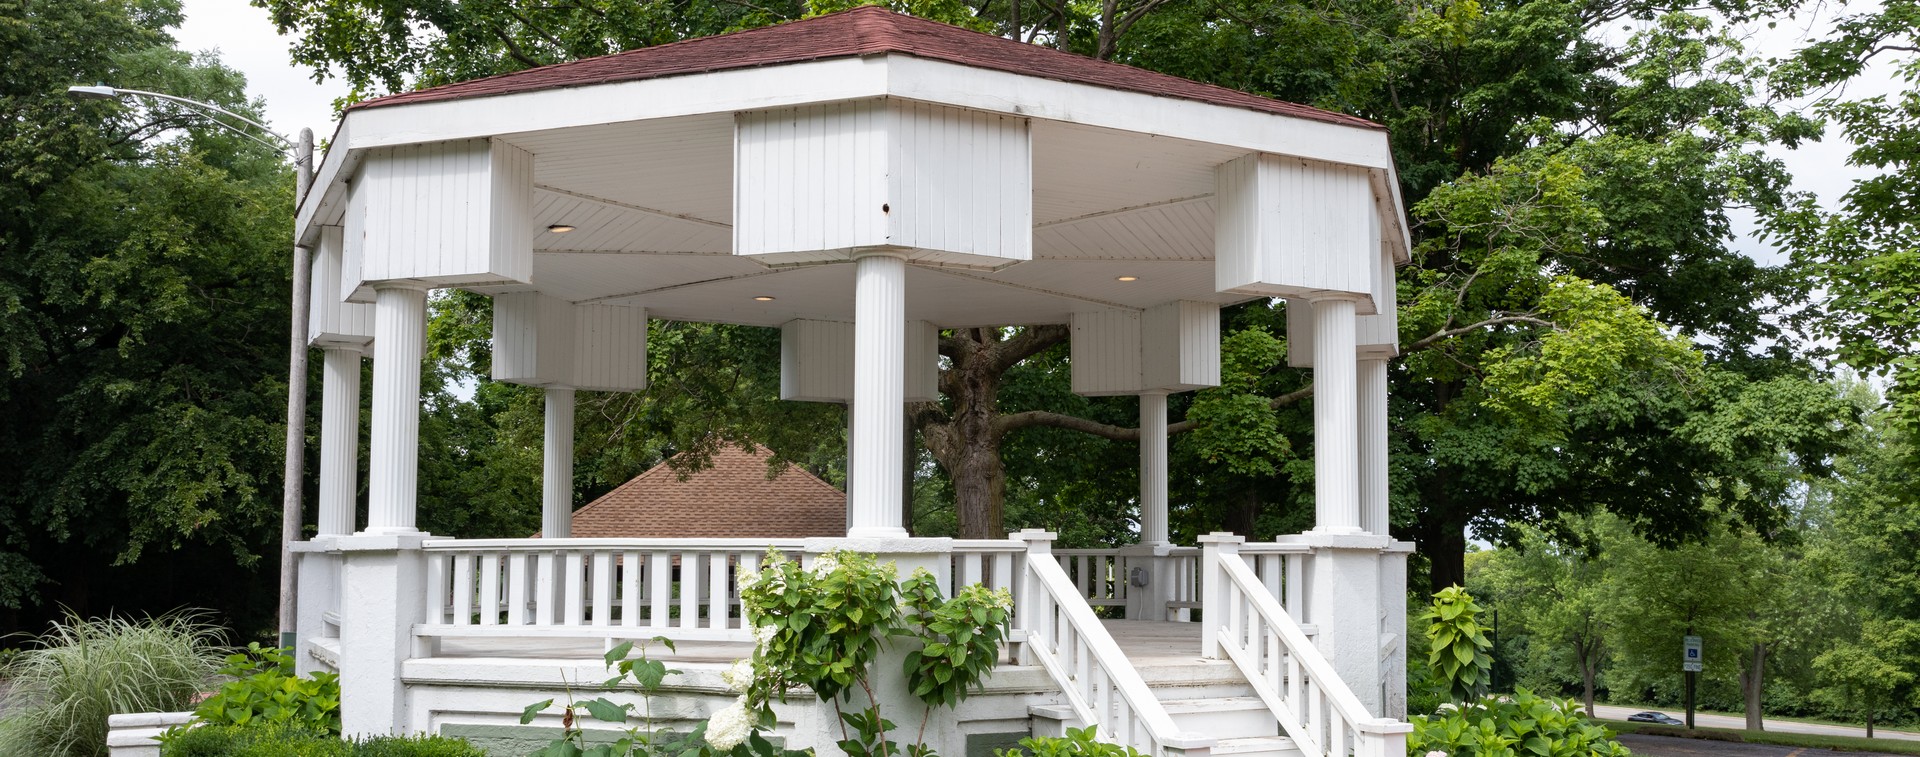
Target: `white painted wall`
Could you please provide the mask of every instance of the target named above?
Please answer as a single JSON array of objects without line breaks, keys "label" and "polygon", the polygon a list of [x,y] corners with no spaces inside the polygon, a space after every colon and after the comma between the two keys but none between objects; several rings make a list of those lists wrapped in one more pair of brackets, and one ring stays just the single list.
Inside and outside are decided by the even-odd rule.
[{"label": "white painted wall", "polygon": [[312,293],[309,310],[309,344],[318,347],[363,348],[371,342],[373,335],[373,309],[371,305],[346,302],[341,298],[344,245],[344,229],[336,225],[321,228],[320,243],[312,252],[310,279]]},{"label": "white painted wall", "polygon": [[403,281],[444,286],[448,285],[530,281],[532,270],[532,154],[504,142],[484,138],[382,148],[368,152],[355,180],[347,213],[346,259],[357,264],[343,270],[345,287],[384,281]]},{"label": "white painted wall", "polygon": [[[852,401],[854,382],[854,323],[808,319],[797,319],[781,325],[781,398],[787,400],[846,404]],[[938,328],[928,321],[909,320],[905,324],[904,402],[938,401]]]},{"label": "white painted wall", "polygon": [[1268,154],[1250,154],[1216,168],[1216,290],[1251,295],[1298,297],[1346,292],[1371,298],[1373,290],[1373,256],[1380,246],[1370,232],[1375,206],[1366,170]]}]

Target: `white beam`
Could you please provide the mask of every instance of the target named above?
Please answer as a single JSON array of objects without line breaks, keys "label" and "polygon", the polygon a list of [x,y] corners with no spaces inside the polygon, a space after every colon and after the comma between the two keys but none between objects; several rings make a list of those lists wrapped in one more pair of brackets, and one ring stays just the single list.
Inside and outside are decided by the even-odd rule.
[{"label": "white beam", "polygon": [[376,330],[369,482],[369,515],[364,534],[395,534],[416,533],[419,433],[420,377],[424,352],[426,309],[426,290],[389,286],[376,289]]},{"label": "white beam", "polygon": [[850,442],[850,502],[848,537],[907,537],[902,518],[903,433],[906,261],[898,256],[872,253],[856,259],[856,309],[854,369],[853,432]]},{"label": "white beam", "polygon": [[575,392],[572,388],[553,386],[545,389],[545,425],[542,490],[542,537],[547,538],[567,538],[571,536],[572,493],[573,485]]}]

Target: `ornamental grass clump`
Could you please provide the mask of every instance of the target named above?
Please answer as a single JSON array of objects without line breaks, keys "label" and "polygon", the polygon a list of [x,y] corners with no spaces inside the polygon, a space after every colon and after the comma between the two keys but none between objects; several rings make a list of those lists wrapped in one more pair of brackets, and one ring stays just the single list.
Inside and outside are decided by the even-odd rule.
[{"label": "ornamental grass clump", "polygon": [[0,727],[0,757],[93,757],[106,754],[107,717],[112,714],[185,711],[225,659],[218,630],[191,613],[178,613],[136,620],[116,618],[84,619],[69,615],[19,653],[8,667],[9,690]]}]

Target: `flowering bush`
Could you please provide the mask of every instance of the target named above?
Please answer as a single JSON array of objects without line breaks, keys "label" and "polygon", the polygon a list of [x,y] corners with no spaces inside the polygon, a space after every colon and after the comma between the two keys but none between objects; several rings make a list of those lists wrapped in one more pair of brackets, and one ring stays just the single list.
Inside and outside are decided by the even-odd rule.
[{"label": "flowering bush", "polygon": [[1409,756],[1475,757],[1628,757],[1630,751],[1615,741],[1609,730],[1586,721],[1574,700],[1539,697],[1522,688],[1510,697],[1486,696],[1474,703],[1457,706],[1432,716],[1417,715],[1410,718],[1415,730],[1408,735],[1407,746]]}]

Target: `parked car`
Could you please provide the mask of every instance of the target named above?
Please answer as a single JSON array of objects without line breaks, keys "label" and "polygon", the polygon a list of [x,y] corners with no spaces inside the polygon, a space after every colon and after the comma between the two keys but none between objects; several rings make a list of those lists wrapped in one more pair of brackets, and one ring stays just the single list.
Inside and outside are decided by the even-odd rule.
[{"label": "parked car", "polygon": [[1664,713],[1651,711],[1645,711],[1629,715],[1627,720],[1631,722],[1640,722],[1676,726],[1683,726],[1684,722]]}]

